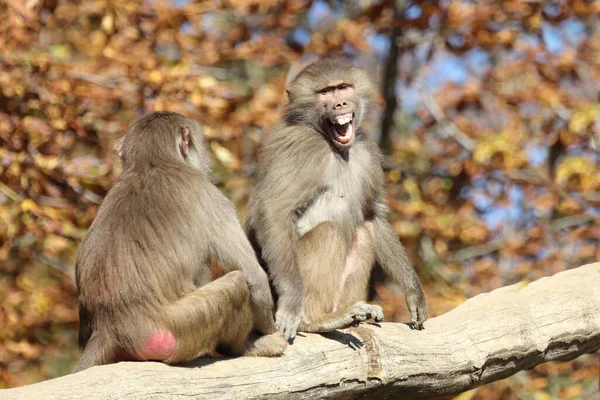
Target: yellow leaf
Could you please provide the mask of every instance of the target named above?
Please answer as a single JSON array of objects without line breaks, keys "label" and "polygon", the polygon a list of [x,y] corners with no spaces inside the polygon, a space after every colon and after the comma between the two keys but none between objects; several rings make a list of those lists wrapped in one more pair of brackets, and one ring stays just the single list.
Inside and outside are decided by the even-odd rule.
[{"label": "yellow leaf", "polygon": [[68,249],[70,244],[69,240],[61,236],[55,235],[49,235],[44,241],[43,245],[46,253],[53,255],[57,255],[64,251]]},{"label": "yellow leaf", "polygon": [[575,111],[570,120],[568,128],[570,132],[575,133],[581,133],[581,131],[587,128],[591,123],[595,121],[598,116],[600,109],[597,104],[588,104],[580,107]]},{"label": "yellow leaf", "polygon": [[199,88],[204,89],[208,89],[213,87],[217,85],[217,81],[214,77],[208,76],[204,76],[199,78],[198,79],[198,84]]},{"label": "yellow leaf", "polygon": [[572,156],[570,157],[565,157],[557,167],[555,175],[555,182],[559,185],[565,185],[572,186],[576,189],[589,190],[596,190],[600,184],[600,177],[596,171],[596,167],[593,161],[585,157],[579,156]]},{"label": "yellow leaf", "polygon": [[475,389],[462,393],[459,395],[453,398],[453,400],[471,400],[475,395],[478,389],[477,387],[476,389]]},{"label": "yellow leaf", "polygon": [[43,206],[45,207],[41,207],[42,214],[54,220],[59,220],[63,218],[64,218],[64,213],[60,210],[56,208],[48,206]]},{"label": "yellow leaf", "polygon": [[35,159],[34,164],[39,168],[45,171],[50,171],[56,168],[60,163],[60,159],[54,156],[48,156],[38,155]]},{"label": "yellow leaf", "polygon": [[414,179],[410,178],[407,178],[403,183],[403,187],[409,194],[412,200],[420,200],[421,196],[420,197],[420,192],[418,184]]},{"label": "yellow leaf", "polygon": [[161,72],[157,70],[152,70],[154,71],[150,72],[149,77],[150,82],[155,83],[162,81],[162,76]]},{"label": "yellow leaf", "polygon": [[36,287],[36,284],[30,276],[26,275],[22,275],[18,280],[17,283],[17,287],[28,293],[34,292]]},{"label": "yellow leaf", "polygon": [[155,112],[156,111],[162,111],[166,109],[165,106],[165,101],[159,98],[160,99],[157,99],[154,105]]},{"label": "yellow leaf", "polygon": [[113,32],[114,24],[114,17],[112,14],[108,14],[103,17],[101,24],[103,30],[107,33],[111,33]]},{"label": "yellow leaf", "polygon": [[29,199],[24,199],[20,204],[22,211],[27,212],[34,210],[37,208],[37,205],[33,200]]},{"label": "yellow leaf", "polygon": [[400,171],[396,170],[393,170],[388,173],[388,179],[392,182],[396,183],[399,182],[402,176],[402,174]]},{"label": "yellow leaf", "polygon": [[110,46],[106,46],[103,51],[103,55],[108,58],[114,58],[118,55],[118,51],[116,49],[109,45]]},{"label": "yellow leaf", "polygon": [[34,305],[40,312],[46,312],[51,309],[51,308],[53,304],[52,300],[47,296],[44,294],[40,292],[34,292],[31,297]]},{"label": "yellow leaf", "polygon": [[498,157],[502,162],[501,167],[509,169],[518,168],[525,164],[527,159],[518,139],[515,139],[515,132],[505,131],[498,134],[486,136],[481,139],[476,146],[473,153],[473,160],[478,163],[483,164],[493,164],[494,158]]},{"label": "yellow leaf", "polygon": [[240,164],[239,160],[226,148],[222,146],[216,142],[212,142],[211,147],[214,153],[216,158],[224,165],[230,168],[239,168]]},{"label": "yellow leaf", "polygon": [[393,225],[394,230],[396,233],[404,238],[415,238],[421,233],[422,229],[421,225],[417,222],[405,220],[399,220],[401,221],[396,221]]},{"label": "yellow leaf", "polygon": [[59,130],[66,130],[67,126],[67,122],[63,119],[53,119],[55,120],[51,120],[50,124],[54,129]]},{"label": "yellow leaf", "polygon": [[544,391],[535,391],[533,395],[534,400],[551,400],[552,398],[552,396]]},{"label": "yellow leaf", "polygon": [[203,98],[201,92],[199,91],[194,91],[191,96],[190,99],[191,103],[195,105],[196,106],[200,106],[202,103]]},{"label": "yellow leaf", "polygon": [[16,83],[14,87],[15,93],[20,97],[24,95],[24,88],[20,83]]}]

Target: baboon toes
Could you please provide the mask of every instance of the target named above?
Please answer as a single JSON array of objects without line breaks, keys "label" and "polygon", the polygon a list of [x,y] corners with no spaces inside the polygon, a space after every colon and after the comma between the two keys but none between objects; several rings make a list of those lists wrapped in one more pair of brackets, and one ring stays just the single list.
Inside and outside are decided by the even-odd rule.
[{"label": "baboon toes", "polygon": [[358,302],[360,303],[355,304],[351,312],[352,319],[355,323],[362,322],[373,318],[376,322],[380,322],[384,320],[384,316],[383,311],[381,307],[377,305],[368,304],[363,302]]},{"label": "baboon toes", "polygon": [[277,332],[267,336],[270,338],[270,342],[269,346],[271,351],[271,356],[278,356],[282,355],[290,343],[284,338],[283,333]]},{"label": "baboon toes", "polygon": [[288,341],[284,339],[282,332],[276,332],[274,333],[256,338],[249,338],[247,344],[244,354],[246,356],[269,357],[275,357],[283,354],[288,345]]},{"label": "baboon toes", "polygon": [[383,311],[381,307],[377,305],[373,305],[374,308],[372,312],[372,318],[377,322],[381,322],[384,320],[384,316]]}]

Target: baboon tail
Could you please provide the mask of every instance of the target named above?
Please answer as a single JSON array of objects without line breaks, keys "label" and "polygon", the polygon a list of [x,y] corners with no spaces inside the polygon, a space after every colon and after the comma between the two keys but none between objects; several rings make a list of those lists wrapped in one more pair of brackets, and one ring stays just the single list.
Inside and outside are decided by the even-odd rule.
[{"label": "baboon tail", "polygon": [[82,355],[72,372],[73,373],[79,372],[94,366],[102,365],[112,363],[116,361],[116,349],[114,345],[107,345],[101,342],[97,334],[93,333],[85,347]]}]

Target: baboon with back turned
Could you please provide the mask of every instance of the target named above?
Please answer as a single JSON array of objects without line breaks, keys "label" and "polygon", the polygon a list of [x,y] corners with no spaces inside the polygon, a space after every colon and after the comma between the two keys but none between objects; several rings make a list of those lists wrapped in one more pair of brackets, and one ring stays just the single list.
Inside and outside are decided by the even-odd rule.
[{"label": "baboon with back turned", "polygon": [[[80,307],[79,342],[84,352],[74,372],[94,366],[126,360],[156,360],[171,364],[193,359],[216,350],[233,355],[277,356],[282,353],[287,343],[275,329],[272,298],[267,276],[260,266],[236,216],[234,207],[209,180],[209,161],[200,124],[195,121],[172,112],[157,112],[137,120],[116,147],[124,164],[124,171],[107,194],[89,231],[79,248],[76,266],[76,277]],[[268,336],[248,339],[252,329]],[[216,279],[219,270],[225,274]]]},{"label": "baboon with back turned", "polygon": [[250,199],[250,206],[245,229],[257,253],[269,273],[278,296],[276,322],[286,339],[292,339],[298,331],[323,332],[345,327],[367,319],[384,320],[381,307],[365,303],[371,271],[376,262],[403,289],[414,326],[420,330],[427,317],[427,305],[419,280],[389,222],[380,152],[375,142],[361,130],[361,124],[373,101],[374,89],[364,71],[339,60],[325,59],[309,65],[292,81],[287,90],[288,100],[283,113],[283,122],[262,142],[255,187]]}]

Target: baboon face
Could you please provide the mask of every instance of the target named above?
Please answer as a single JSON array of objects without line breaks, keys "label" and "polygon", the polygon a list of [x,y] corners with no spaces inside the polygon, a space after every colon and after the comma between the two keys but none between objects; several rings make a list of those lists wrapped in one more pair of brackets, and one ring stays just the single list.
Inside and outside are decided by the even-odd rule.
[{"label": "baboon face", "polygon": [[362,121],[372,105],[374,94],[374,88],[365,72],[341,60],[333,59],[324,59],[308,66],[291,82],[287,90],[288,100],[284,113],[284,119],[289,126],[299,124],[309,126],[324,135],[336,150],[342,151],[347,149],[353,145]]},{"label": "baboon face", "polygon": [[349,147],[353,144],[355,139],[357,102],[356,93],[352,84],[344,81],[332,82],[326,86],[318,89],[315,97],[316,103],[316,107],[320,114],[320,122],[322,131],[328,135],[335,147],[342,149]]}]

